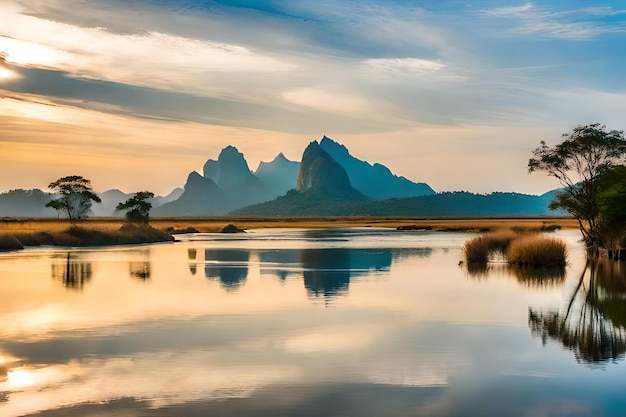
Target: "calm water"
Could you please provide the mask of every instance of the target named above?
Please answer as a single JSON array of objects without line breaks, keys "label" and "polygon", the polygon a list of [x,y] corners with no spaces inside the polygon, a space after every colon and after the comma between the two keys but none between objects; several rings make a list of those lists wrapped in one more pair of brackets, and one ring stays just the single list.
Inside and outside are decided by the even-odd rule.
[{"label": "calm water", "polygon": [[626,287],[620,263],[586,266],[577,232],[557,233],[569,243],[569,266],[563,271],[511,271],[503,264],[491,264],[488,270],[476,270],[459,263],[465,234],[352,229],[324,231],[284,230],[257,231],[243,235],[189,235],[178,243],[99,249],[35,249],[0,255],[0,416],[7,416],[306,416],[626,416],[626,370],[623,359],[626,348]]}]

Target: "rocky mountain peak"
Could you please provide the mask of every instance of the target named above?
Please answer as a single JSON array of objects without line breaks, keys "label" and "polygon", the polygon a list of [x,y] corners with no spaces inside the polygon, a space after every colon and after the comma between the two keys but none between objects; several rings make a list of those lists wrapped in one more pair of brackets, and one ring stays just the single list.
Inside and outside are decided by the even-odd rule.
[{"label": "rocky mountain peak", "polygon": [[355,191],[351,186],[348,176],[344,168],[325,151],[323,150],[318,142],[314,141],[308,145],[303,154],[297,181],[297,190],[301,192],[311,190],[327,195],[334,196],[341,196],[345,194],[351,194]]}]

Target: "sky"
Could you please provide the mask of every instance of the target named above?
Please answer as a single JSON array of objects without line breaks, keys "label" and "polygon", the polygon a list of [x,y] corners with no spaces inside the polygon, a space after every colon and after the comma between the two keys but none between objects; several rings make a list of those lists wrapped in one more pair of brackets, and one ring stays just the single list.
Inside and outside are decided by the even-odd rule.
[{"label": "sky", "polygon": [[150,190],[162,195],[183,184],[190,171],[200,171],[206,159],[216,159],[221,149],[231,144],[244,154],[252,170],[282,152],[291,160],[299,160],[307,144],[326,135],[345,145],[356,158],[387,165],[393,172],[417,182],[426,182],[437,191],[465,190],[480,193],[511,191],[539,194],[557,187],[558,183],[541,173],[527,174],[527,162],[542,139],[553,145],[575,126],[598,122],[610,129],[625,130],[626,88],[626,1],[545,0],[541,1],[351,0],[0,0],[0,191],[21,188],[42,188],[63,175],[81,175],[90,179],[96,192],[114,188],[127,192]]}]

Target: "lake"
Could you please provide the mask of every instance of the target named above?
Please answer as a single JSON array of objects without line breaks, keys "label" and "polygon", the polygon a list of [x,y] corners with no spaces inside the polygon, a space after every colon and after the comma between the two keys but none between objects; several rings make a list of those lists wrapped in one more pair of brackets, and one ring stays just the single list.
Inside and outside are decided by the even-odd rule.
[{"label": "lake", "polygon": [[623,359],[626,348],[626,286],[621,262],[587,265],[577,231],[554,233],[568,243],[569,265],[563,270],[515,270],[495,261],[486,270],[462,263],[462,244],[471,234],[361,228],[328,230],[269,229],[234,235],[208,234],[181,235],[176,243],[87,249],[39,248],[0,254],[0,414],[4,416],[274,416],[626,416],[626,370]]}]

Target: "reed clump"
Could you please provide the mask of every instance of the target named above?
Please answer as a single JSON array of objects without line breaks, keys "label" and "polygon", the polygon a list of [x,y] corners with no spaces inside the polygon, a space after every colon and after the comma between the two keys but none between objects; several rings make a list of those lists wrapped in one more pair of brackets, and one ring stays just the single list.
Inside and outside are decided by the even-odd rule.
[{"label": "reed clump", "polygon": [[471,263],[487,263],[489,259],[489,249],[486,241],[483,236],[480,236],[469,239],[465,242],[463,250],[466,262]]},{"label": "reed clump", "polygon": [[495,256],[499,255],[511,265],[522,267],[542,267],[565,266],[567,256],[565,243],[559,239],[548,237],[541,233],[533,232],[517,233],[511,230],[490,233],[469,239],[465,243],[463,249],[465,260],[468,264],[487,263]]},{"label": "reed clump", "polygon": [[520,266],[565,266],[567,258],[566,245],[562,240],[538,234],[532,234],[534,235],[524,236],[514,240],[510,243],[507,253],[507,257],[509,264]]},{"label": "reed clump", "polygon": [[469,263],[486,263],[493,254],[497,254],[506,255],[508,247],[511,241],[520,236],[511,230],[487,233],[481,236],[469,239],[465,242],[463,250],[464,250],[465,260]]}]

